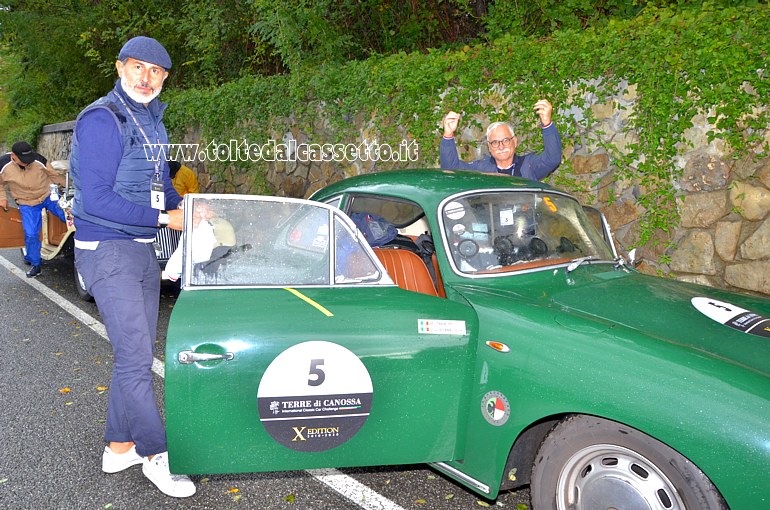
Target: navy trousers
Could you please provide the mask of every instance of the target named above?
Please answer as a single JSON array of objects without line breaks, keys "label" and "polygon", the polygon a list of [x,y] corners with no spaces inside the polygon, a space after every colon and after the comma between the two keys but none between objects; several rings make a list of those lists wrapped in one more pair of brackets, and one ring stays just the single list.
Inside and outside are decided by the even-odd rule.
[{"label": "navy trousers", "polygon": [[160,288],[160,271],[152,244],[126,240],[100,241],[96,250],[75,249],[76,266],[99,309],[113,350],[114,358],[106,424],[105,440],[109,442],[136,442],[136,452],[143,457],[167,451],[165,429],[159,413],[153,388],[152,362],[157,329]]}]

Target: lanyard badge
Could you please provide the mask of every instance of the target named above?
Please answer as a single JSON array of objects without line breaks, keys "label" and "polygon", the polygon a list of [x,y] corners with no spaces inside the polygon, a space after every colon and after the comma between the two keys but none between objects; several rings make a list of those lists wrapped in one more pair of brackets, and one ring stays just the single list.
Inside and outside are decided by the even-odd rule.
[{"label": "lanyard badge", "polygon": [[164,183],[156,174],[156,178],[153,178],[151,182],[151,204],[153,209],[162,210],[166,210],[165,204]]}]

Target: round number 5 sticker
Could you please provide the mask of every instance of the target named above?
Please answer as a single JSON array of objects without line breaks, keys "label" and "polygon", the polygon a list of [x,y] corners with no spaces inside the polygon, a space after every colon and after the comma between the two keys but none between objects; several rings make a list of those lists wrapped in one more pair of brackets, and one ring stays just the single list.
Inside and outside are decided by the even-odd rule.
[{"label": "round number 5 sticker", "polygon": [[295,345],[284,351],[271,362],[261,379],[257,395],[257,403],[260,420],[267,431],[277,442],[293,450],[311,452],[325,451],[340,445],[352,438],[362,427],[370,413],[373,391],[369,373],[358,357],[346,348],[330,342],[312,341]]}]

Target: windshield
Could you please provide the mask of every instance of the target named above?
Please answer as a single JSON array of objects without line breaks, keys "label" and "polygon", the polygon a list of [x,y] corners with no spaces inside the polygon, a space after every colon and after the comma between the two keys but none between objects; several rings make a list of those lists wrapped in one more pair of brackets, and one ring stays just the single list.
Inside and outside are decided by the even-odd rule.
[{"label": "windshield", "polygon": [[604,260],[612,260],[612,251],[586,215],[577,201],[565,195],[538,191],[512,191],[508,192],[486,192],[456,197],[443,203],[441,213],[443,234],[450,261],[457,272],[471,275],[498,273],[545,267],[568,262],[576,258],[587,257]]}]

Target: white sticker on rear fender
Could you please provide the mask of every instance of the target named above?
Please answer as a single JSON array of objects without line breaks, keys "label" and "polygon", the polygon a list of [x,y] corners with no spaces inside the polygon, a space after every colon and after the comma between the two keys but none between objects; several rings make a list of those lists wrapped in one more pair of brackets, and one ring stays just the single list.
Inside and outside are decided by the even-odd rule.
[{"label": "white sticker on rear fender", "polygon": [[695,297],[691,299],[692,305],[699,311],[713,320],[736,330],[758,336],[770,338],[770,319],[759,314],[726,302],[704,297]]},{"label": "white sticker on rear fender", "polygon": [[425,334],[450,335],[458,335],[465,336],[467,333],[465,321],[457,320],[418,319],[418,334]]}]

